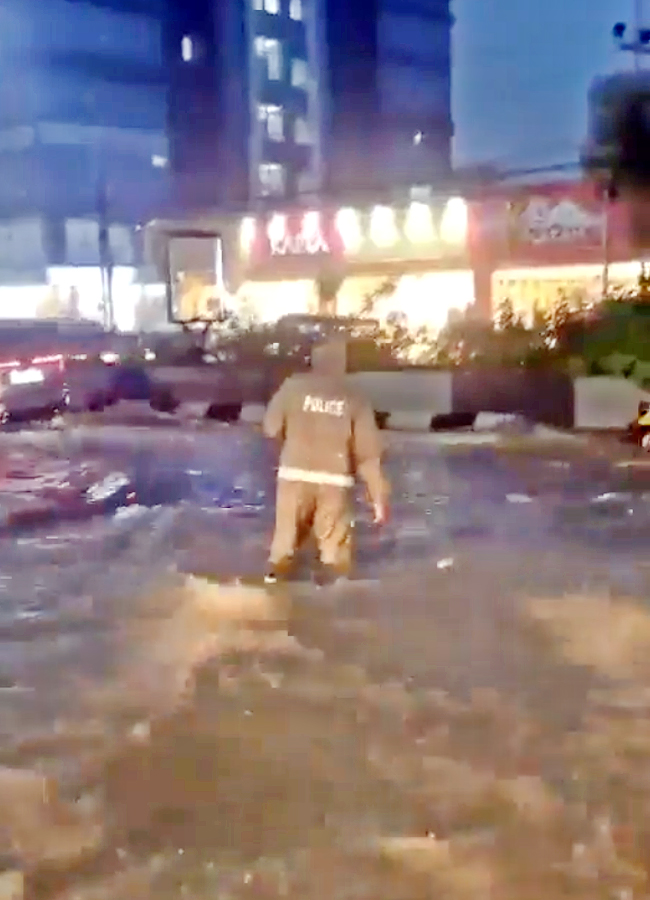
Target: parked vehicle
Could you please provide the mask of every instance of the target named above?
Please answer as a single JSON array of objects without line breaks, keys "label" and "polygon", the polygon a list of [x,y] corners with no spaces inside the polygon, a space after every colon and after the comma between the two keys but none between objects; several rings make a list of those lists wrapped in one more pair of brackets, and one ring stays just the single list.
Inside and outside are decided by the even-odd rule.
[{"label": "parked vehicle", "polygon": [[103,409],[111,400],[112,364],[118,360],[112,348],[112,335],[95,322],[60,319],[35,320],[31,319],[0,320],[0,418],[4,421],[25,421],[38,418],[47,418],[66,409],[91,410]]}]

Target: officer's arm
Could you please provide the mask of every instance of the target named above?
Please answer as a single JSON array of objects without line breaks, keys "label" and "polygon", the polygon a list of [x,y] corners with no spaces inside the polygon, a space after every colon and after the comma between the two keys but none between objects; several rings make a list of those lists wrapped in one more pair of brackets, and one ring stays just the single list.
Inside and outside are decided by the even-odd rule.
[{"label": "officer's arm", "polygon": [[263,432],[268,438],[275,439],[282,439],[284,436],[286,424],[288,389],[288,378],[282,385],[272,398],[267,407],[263,421]]},{"label": "officer's arm", "polygon": [[388,486],[382,472],[381,461],[383,447],[380,434],[376,424],[374,412],[370,404],[365,401],[359,401],[353,418],[352,453],[356,471],[366,485],[371,503],[375,505],[387,502]]}]

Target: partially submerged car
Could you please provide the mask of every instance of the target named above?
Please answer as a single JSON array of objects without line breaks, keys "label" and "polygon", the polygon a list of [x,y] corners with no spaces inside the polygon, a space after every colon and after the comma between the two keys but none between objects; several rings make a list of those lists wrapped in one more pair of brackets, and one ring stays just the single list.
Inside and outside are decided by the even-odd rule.
[{"label": "partially submerged car", "polygon": [[112,334],[104,330],[98,323],[63,319],[25,320],[16,319],[0,321],[0,416],[3,421],[25,421],[48,418],[67,409],[102,409],[110,401],[111,365],[115,356],[111,351]]}]

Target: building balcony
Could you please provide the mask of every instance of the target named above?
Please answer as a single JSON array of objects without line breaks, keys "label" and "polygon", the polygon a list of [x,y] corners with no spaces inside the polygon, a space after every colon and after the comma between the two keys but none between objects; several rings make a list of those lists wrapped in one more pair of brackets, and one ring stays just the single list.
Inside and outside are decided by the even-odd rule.
[{"label": "building balcony", "polygon": [[309,99],[307,93],[303,90],[295,88],[285,82],[266,81],[259,83],[254,95],[258,103],[262,105],[278,106],[285,110],[289,118],[304,117],[308,115],[309,107]]},{"label": "building balcony", "polygon": [[279,15],[270,15],[263,11],[255,11],[253,18],[254,34],[277,39],[283,42],[305,46],[306,39],[305,26],[302,21],[295,21],[289,18],[285,14]]}]

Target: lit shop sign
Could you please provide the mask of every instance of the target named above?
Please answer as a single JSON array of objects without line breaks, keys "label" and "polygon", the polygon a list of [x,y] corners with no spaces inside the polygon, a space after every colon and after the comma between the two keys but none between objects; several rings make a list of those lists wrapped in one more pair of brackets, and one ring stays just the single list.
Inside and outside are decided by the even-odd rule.
[{"label": "lit shop sign", "polygon": [[321,219],[321,214],[317,212],[308,212],[302,217],[299,230],[293,233],[288,229],[286,216],[276,213],[270,220],[267,227],[267,233],[271,256],[280,256],[306,254],[311,256],[323,253],[328,255],[331,251],[330,244],[324,234]]},{"label": "lit shop sign", "polygon": [[368,258],[386,257],[392,252],[398,256],[437,255],[465,249],[468,229],[468,211],[466,202],[461,198],[453,198],[436,206],[414,201],[405,209],[396,209],[387,205],[378,205],[370,210],[360,211],[350,208],[342,208],[335,212],[308,211],[297,215],[275,213],[266,220],[244,219],[241,224],[240,245],[243,256],[252,260],[295,256],[342,255],[349,257]]},{"label": "lit shop sign", "polygon": [[342,252],[342,246],[337,234],[333,231],[331,218],[317,211],[309,211],[302,214],[290,215],[283,213],[274,213],[266,221],[247,218],[242,221],[240,235],[240,246],[244,256],[255,259],[273,257],[311,256],[328,255]]}]

